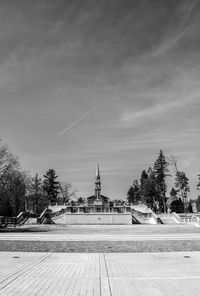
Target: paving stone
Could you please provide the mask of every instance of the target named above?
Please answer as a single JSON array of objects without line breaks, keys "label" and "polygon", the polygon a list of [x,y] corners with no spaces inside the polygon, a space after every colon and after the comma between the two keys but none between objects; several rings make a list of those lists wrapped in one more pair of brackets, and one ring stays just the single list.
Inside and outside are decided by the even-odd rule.
[{"label": "paving stone", "polygon": [[36,296],[58,296],[91,296],[130,296],[164,296],[194,296],[199,295],[200,289],[200,252],[141,253],[109,253],[105,254],[91,253],[80,253],[76,254],[68,253],[46,253],[0,252],[0,295],[5,296],[9,295]]}]

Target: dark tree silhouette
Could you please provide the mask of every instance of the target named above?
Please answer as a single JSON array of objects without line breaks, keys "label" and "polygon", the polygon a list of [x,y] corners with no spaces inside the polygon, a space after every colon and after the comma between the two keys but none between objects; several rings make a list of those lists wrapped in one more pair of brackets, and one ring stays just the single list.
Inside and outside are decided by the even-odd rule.
[{"label": "dark tree silhouette", "polygon": [[137,204],[141,199],[140,192],[140,186],[138,180],[134,180],[133,183],[133,184],[129,189],[127,193],[127,198],[129,203]]},{"label": "dark tree silhouette", "polygon": [[154,171],[156,182],[157,192],[160,198],[160,206],[159,204],[160,211],[162,211],[166,212],[166,194],[167,188],[165,180],[167,176],[171,176],[169,174],[169,170],[168,168],[169,164],[166,160],[162,150],[161,149],[158,157],[154,164]]},{"label": "dark tree silhouette", "polygon": [[48,198],[50,202],[51,203],[55,203],[57,201],[57,197],[59,190],[59,182],[57,181],[56,180],[58,176],[57,177],[56,173],[54,169],[49,169],[44,176],[43,184],[43,188],[46,193]]}]

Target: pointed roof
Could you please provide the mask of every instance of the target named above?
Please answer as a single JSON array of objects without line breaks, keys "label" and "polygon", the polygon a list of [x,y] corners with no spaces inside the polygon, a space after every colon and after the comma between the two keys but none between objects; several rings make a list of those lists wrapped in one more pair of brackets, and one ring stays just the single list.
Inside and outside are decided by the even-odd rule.
[{"label": "pointed roof", "polygon": [[100,180],[100,174],[99,169],[99,165],[98,163],[96,170],[96,180]]}]

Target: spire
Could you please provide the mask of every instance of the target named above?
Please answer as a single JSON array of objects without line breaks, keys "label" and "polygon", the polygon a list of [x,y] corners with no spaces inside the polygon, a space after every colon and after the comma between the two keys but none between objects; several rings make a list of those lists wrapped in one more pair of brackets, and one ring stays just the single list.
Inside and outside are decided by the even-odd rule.
[{"label": "spire", "polygon": [[99,169],[99,165],[98,163],[96,170],[95,186],[95,195],[96,199],[99,199],[101,196],[101,187],[100,174]]},{"label": "spire", "polygon": [[100,180],[100,174],[99,169],[99,165],[98,163],[96,170],[96,180]]}]

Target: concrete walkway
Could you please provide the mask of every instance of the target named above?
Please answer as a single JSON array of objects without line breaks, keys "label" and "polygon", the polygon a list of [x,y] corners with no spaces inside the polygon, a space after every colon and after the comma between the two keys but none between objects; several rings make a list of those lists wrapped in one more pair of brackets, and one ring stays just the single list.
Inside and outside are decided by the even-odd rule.
[{"label": "concrete walkway", "polygon": [[200,241],[200,229],[190,225],[127,225],[31,225],[25,226],[18,227],[15,229],[11,229],[8,232],[4,231],[0,233],[0,241],[48,241],[117,241],[124,241],[165,240],[191,240]]},{"label": "concrete walkway", "polygon": [[134,241],[159,240],[200,240],[200,235],[195,233],[175,234],[138,234],[134,235],[126,234],[69,234],[61,234],[41,233],[1,233],[0,237],[0,241],[6,241],[4,240],[13,241],[69,241]]},{"label": "concrete walkway", "polygon": [[92,295],[97,296],[152,296],[177,296],[175,295],[194,296],[199,295],[200,291],[200,252],[153,253],[122,253],[96,254],[46,253],[36,253],[0,252],[0,295],[7,296],[15,295],[40,296],[57,296],[61,295],[72,296],[88,296]]}]

